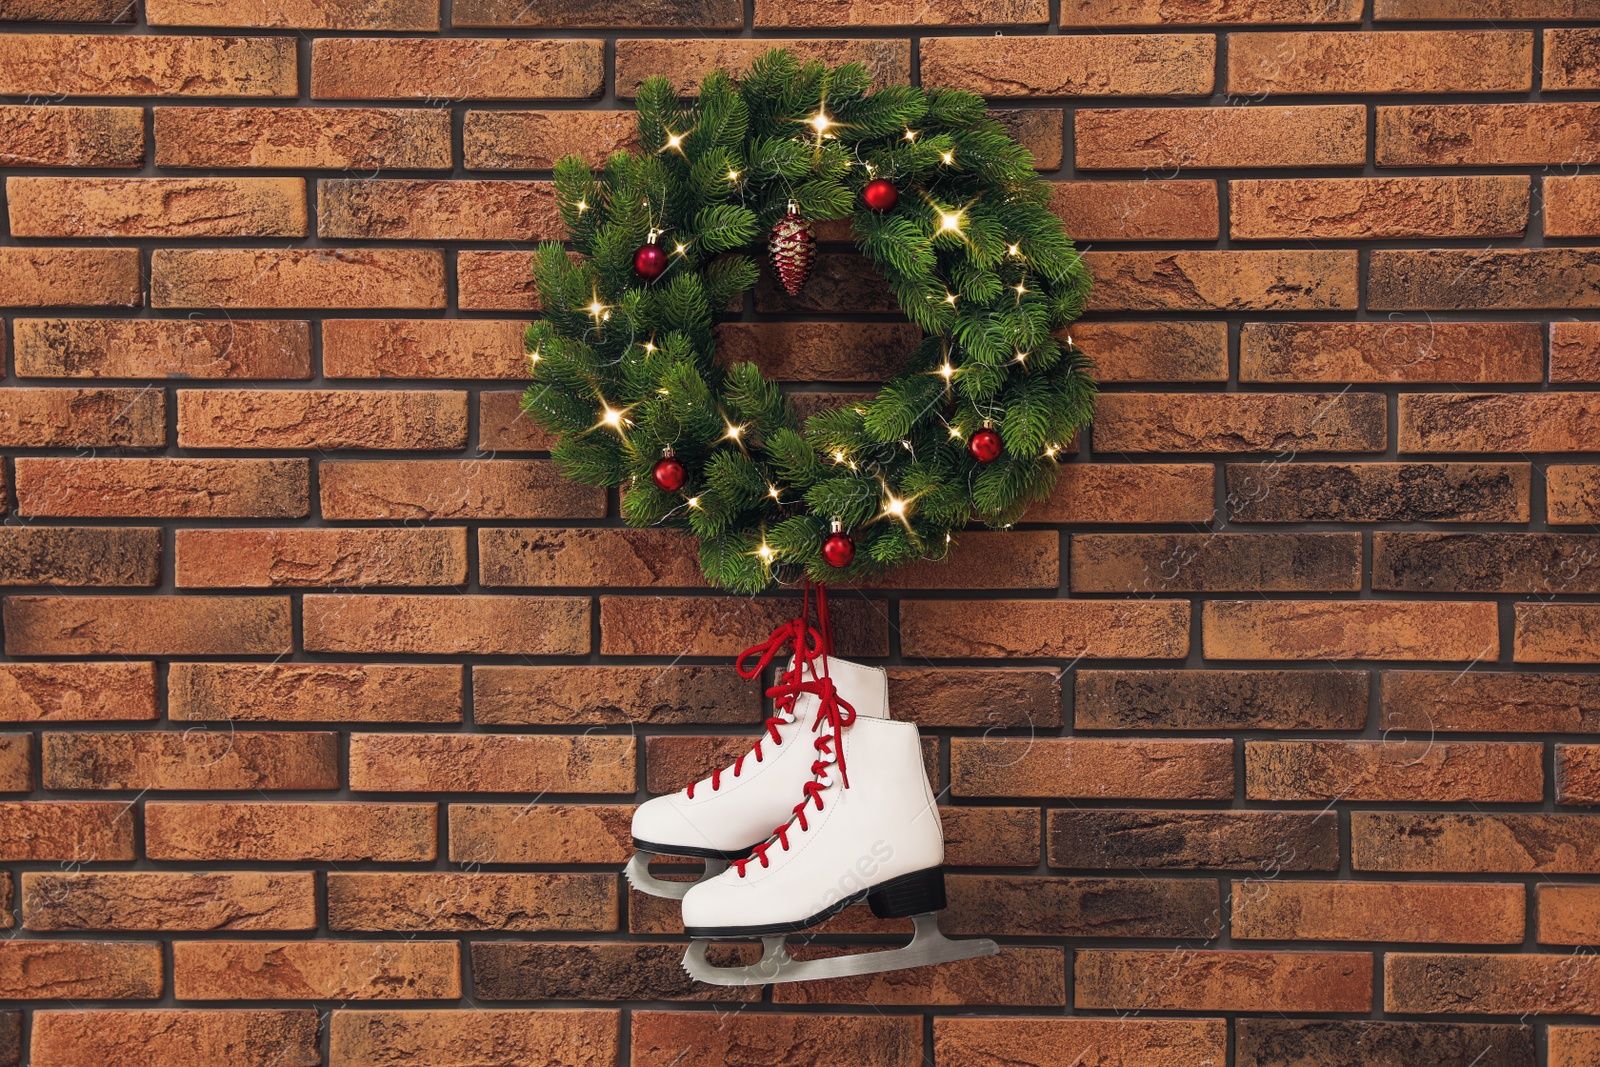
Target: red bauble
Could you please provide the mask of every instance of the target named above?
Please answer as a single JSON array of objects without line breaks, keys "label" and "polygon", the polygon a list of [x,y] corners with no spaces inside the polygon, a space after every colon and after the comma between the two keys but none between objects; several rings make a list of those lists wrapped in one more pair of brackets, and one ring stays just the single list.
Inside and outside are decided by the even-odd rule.
[{"label": "red bauble", "polygon": [[799,215],[791,203],[790,211],[774,225],[769,238],[769,248],[783,288],[791,296],[797,295],[811,272],[815,254],[816,240],[810,225]]},{"label": "red bauble", "polygon": [[883,178],[878,178],[869,182],[863,189],[863,200],[868,207],[880,213],[892,210],[898,202],[898,190],[892,182]]},{"label": "red bauble", "polygon": [[836,568],[843,568],[849,565],[855,557],[856,550],[854,540],[848,533],[834,532],[827,537],[822,546],[822,556],[829,565]]},{"label": "red bauble", "polygon": [[660,245],[655,243],[647,243],[637,250],[634,259],[634,271],[644,280],[651,281],[657,278],[668,268],[668,255]]},{"label": "red bauble", "polygon": [[669,455],[659,461],[653,468],[652,479],[655,485],[664,492],[676,492],[682,488],[686,481],[686,470],[681,462]]},{"label": "red bauble", "polygon": [[1001,455],[1004,449],[1000,435],[992,429],[986,427],[974,433],[968,442],[967,449],[972,458],[983,464],[991,463]]}]

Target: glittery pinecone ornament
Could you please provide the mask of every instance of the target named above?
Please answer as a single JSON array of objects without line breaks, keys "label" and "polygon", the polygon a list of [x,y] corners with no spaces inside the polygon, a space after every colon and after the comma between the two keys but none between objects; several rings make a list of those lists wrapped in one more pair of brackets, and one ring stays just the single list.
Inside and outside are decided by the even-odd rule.
[{"label": "glittery pinecone ornament", "polygon": [[816,238],[809,224],[797,213],[796,206],[791,202],[788,213],[774,225],[769,240],[769,249],[783,287],[789,295],[796,296],[811,273],[815,254]]}]

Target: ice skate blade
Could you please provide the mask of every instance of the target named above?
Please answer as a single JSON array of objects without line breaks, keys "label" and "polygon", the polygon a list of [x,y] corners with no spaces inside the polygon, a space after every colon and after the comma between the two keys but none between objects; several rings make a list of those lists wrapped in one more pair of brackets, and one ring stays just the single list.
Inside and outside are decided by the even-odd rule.
[{"label": "ice skate blade", "polygon": [[661,880],[651,874],[649,867],[650,861],[660,855],[640,850],[635,852],[625,866],[624,873],[632,888],[648,895],[666,899],[681,900],[692,886],[703,880],[716,876],[727,868],[727,861],[715,858],[703,858],[705,870],[697,881]]},{"label": "ice skate blade", "polygon": [[826,979],[914,968],[996,954],[999,947],[991,940],[981,938],[952,940],[944,936],[938,925],[937,912],[914,916],[914,935],[911,943],[899,948],[812,960],[795,960],[786,952],[785,935],[763,936],[763,956],[756,964],[740,967],[718,967],[710,964],[706,957],[710,939],[692,939],[681,964],[690,977],[707,984],[725,986],[743,986]]}]

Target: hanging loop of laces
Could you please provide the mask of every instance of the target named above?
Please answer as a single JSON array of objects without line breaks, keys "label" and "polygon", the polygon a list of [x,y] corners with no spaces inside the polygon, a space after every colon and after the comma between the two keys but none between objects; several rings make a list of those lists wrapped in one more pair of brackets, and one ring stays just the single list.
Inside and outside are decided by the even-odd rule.
[{"label": "hanging loop of laces", "polygon": [[[817,661],[823,661],[821,677],[826,678],[826,656],[832,652],[831,626],[828,614],[825,588],[806,579],[800,615],[777,626],[766,641],[746,649],[735,658],[735,670],[744,679],[755,679],[788,647],[793,647],[794,663],[766,693],[780,714],[768,717],[763,724],[764,734],[757,739],[752,749],[739,757],[733,765],[733,777],[739,777],[745,760],[753,753],[757,763],[764,760],[763,744],[769,737],[775,747],[782,744],[780,727],[791,720],[795,700],[804,692],[820,695],[815,682],[802,684],[806,673],[818,678]],[[810,607],[814,590],[817,598],[819,627],[810,626]],[[720,789],[725,768],[717,768],[710,777],[712,791]],[[687,797],[693,800],[697,783],[691,783],[686,790]],[[746,665],[751,658],[757,658],[753,666]]]},{"label": "hanging loop of laces", "polygon": [[[825,809],[822,796],[830,766],[837,766],[841,786],[848,788],[849,784],[843,749],[843,730],[857,718],[855,708],[840,696],[829,674],[828,657],[833,647],[825,586],[816,585],[819,629],[811,630],[805,617],[798,621],[818,637],[819,654],[805,662],[812,668],[812,679],[804,680],[799,671],[801,660],[797,655],[795,670],[767,692],[777,701],[787,701],[786,707],[791,708],[798,695],[805,693],[818,697],[818,711],[812,727],[814,733],[827,729],[813,743],[821,757],[812,763],[812,780],[804,784],[802,800],[792,809],[792,819],[774,830],[771,838],[753,848],[749,856],[732,862],[740,877],[744,877],[749,863],[757,860],[763,868],[770,864],[766,853],[775,843],[785,850],[789,848],[787,833],[797,821],[802,832],[809,828],[805,812],[812,803],[819,812]],[[805,604],[807,612],[812,585],[808,579]]]}]

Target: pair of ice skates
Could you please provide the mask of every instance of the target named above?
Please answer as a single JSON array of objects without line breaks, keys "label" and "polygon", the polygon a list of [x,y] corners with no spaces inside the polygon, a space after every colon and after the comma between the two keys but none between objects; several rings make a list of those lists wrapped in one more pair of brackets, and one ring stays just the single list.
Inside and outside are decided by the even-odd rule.
[{"label": "pair of ice skates", "polygon": [[[786,670],[767,692],[775,707],[752,748],[732,764],[672,795],[655,798],[636,809],[631,829],[636,852],[625,869],[632,887],[656,896],[682,900],[682,921],[691,940],[682,965],[699,982],[735,986],[869,974],[993,954],[998,949],[992,940],[947,940],[939,930],[936,913],[945,907],[942,828],[924,769],[917,727],[889,719],[885,671],[832,657],[825,591],[817,587],[820,630],[809,625],[810,586],[799,618],[777,629],[767,642],[745,651],[735,663],[742,677],[755,678],[789,646],[794,650]],[[878,918],[913,918],[915,931],[910,944],[890,950],[801,961],[787,955],[785,937],[816,926],[864,897]],[[744,967],[714,967],[705,956],[710,940],[758,938],[765,944],[760,962]],[[656,856],[703,858],[706,873],[695,883],[657,880],[648,869]]]}]

